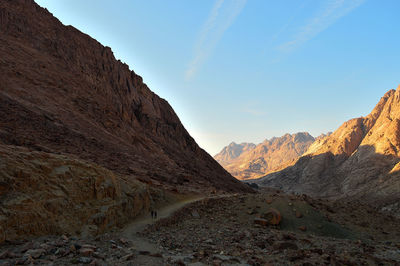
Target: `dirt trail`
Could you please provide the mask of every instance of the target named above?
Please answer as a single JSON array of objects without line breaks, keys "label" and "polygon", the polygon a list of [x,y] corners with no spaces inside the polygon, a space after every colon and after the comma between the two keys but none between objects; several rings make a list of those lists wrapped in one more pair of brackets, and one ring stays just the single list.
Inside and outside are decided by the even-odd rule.
[{"label": "dirt trail", "polygon": [[[157,210],[157,219],[152,219],[150,213],[144,214],[136,218],[133,222],[129,224],[121,231],[120,236],[132,242],[136,250],[138,250],[143,253],[156,254],[161,253],[160,247],[150,242],[145,238],[140,236],[138,233],[144,230],[146,226],[154,223],[161,219],[166,218],[173,214],[175,212],[189,204],[195,202],[200,201],[205,199],[218,198],[233,196],[233,194],[226,194],[228,195],[209,196],[205,196],[189,198],[167,206]],[[135,263],[144,264],[158,264],[162,263],[163,259],[156,256],[139,256],[135,259]]]},{"label": "dirt trail", "polygon": [[156,222],[157,220],[169,217],[172,214],[176,211],[193,202],[195,202],[207,198],[205,197],[194,197],[196,198],[191,198],[169,205],[157,210],[157,219],[152,219],[150,213],[144,214],[136,218],[133,222],[129,224],[122,230],[121,235],[129,239],[136,238],[136,233],[141,232],[146,226]]},{"label": "dirt trail", "polygon": [[[147,239],[140,236],[137,233],[141,232],[146,226],[154,223],[158,220],[168,217],[178,210],[182,208],[188,204],[205,199],[206,197],[197,197],[191,198],[169,205],[157,210],[157,219],[152,219],[150,213],[146,213],[136,218],[133,222],[129,224],[121,231],[120,236],[127,239],[131,241],[134,246],[136,250],[138,250],[143,253],[156,254],[161,252],[160,248],[156,245],[148,241]],[[139,256],[135,259],[135,263],[153,265],[160,264],[163,262],[162,258],[156,257],[143,256]]]}]

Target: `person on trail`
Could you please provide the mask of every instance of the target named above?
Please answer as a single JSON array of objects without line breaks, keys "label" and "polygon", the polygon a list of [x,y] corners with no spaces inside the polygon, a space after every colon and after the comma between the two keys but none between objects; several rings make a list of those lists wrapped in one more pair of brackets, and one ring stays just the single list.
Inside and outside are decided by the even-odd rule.
[{"label": "person on trail", "polygon": [[155,211],[151,210],[151,216],[153,220],[154,218],[154,212]]},{"label": "person on trail", "polygon": [[157,211],[154,211],[154,216],[156,220],[157,218]]}]

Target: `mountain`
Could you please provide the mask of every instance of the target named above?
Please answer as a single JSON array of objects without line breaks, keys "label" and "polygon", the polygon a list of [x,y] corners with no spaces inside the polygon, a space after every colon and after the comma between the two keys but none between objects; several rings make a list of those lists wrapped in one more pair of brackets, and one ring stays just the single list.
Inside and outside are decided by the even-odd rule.
[{"label": "mountain", "polygon": [[251,150],[255,148],[256,146],[255,144],[251,143],[246,143],[236,144],[234,141],[227,146],[222,149],[221,152],[215,155],[214,158],[216,160],[221,164],[229,164],[232,160],[237,158],[238,157],[243,153]]},{"label": "mountain", "polygon": [[259,177],[268,173],[279,170],[295,162],[293,161],[301,156],[314,141],[314,139],[308,132],[302,132],[304,133],[289,134],[279,137],[275,137],[269,140],[267,140],[257,145],[250,143],[246,143],[238,144],[232,143],[228,146],[224,147],[222,151],[213,157],[222,165],[222,166],[234,176],[239,179],[246,179]]},{"label": "mountain", "polygon": [[[0,234],[16,237],[27,233],[38,234],[75,230],[79,224],[85,225],[88,220],[99,221],[98,228],[114,225],[145,211],[151,206],[165,200],[166,191],[185,193],[206,193],[218,190],[233,192],[251,191],[248,187],[235,179],[218,164],[213,158],[200,148],[186,130],[169,104],[150,90],[139,76],[125,64],[115,58],[110,48],[102,45],[94,39],[71,26],[65,26],[50,13],[31,0],[1,0],[0,6],[0,151],[3,157],[0,161],[0,190],[2,201],[0,212]],[[69,227],[62,225],[64,219],[73,219],[77,220]],[[29,224],[30,220],[39,220],[44,223]]]},{"label": "mountain", "polygon": [[315,196],[338,198],[348,198],[361,199],[365,202],[370,202],[388,208],[399,208],[400,188],[400,87],[395,90],[388,91],[380,100],[373,110],[368,116],[352,119],[346,122],[330,135],[316,140],[302,157],[297,160],[296,164],[281,171],[267,175],[256,181],[260,185],[276,187],[289,191],[309,194]]}]

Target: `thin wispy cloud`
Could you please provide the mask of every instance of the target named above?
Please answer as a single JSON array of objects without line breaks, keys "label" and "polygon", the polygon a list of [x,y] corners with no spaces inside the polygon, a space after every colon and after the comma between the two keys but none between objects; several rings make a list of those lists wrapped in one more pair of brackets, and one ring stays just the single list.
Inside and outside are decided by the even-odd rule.
[{"label": "thin wispy cloud", "polygon": [[276,48],[282,52],[291,52],[316,36],[320,33],[324,31],[333,24],[341,18],[348,14],[355,9],[361,5],[366,1],[364,0],[331,0],[325,2],[323,8],[313,17],[295,33],[290,41],[285,42],[281,44]]},{"label": "thin wispy cloud", "polygon": [[310,0],[306,1],[304,1],[297,7],[295,11],[290,17],[286,23],[272,36],[270,42],[272,42],[278,39],[279,35],[285,31],[292,23],[295,19],[296,17],[304,8],[310,1]]},{"label": "thin wispy cloud", "polygon": [[198,40],[195,45],[193,57],[188,66],[185,72],[185,76],[186,80],[190,80],[196,73],[201,66],[210,56],[226,30],[231,26],[246,4],[247,0],[216,0],[216,1],[212,9],[199,34]]}]

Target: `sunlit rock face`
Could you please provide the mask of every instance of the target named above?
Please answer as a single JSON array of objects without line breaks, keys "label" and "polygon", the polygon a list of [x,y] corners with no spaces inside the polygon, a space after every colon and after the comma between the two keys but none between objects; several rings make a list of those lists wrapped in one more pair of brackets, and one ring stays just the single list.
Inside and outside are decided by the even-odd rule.
[{"label": "sunlit rock face", "polygon": [[349,120],[342,125],[330,135],[316,140],[299,160],[294,165],[279,172],[268,175],[256,181],[261,185],[279,187],[289,191],[336,198],[345,197],[361,198],[367,201],[377,204],[390,204],[400,199],[400,175],[399,168],[400,156],[399,152],[400,146],[400,87],[396,90],[390,90],[382,97],[371,113],[367,116]]},{"label": "sunlit rock face", "polygon": [[293,134],[286,134],[281,137],[275,137],[265,141],[257,145],[250,143],[244,143],[240,144],[232,143],[224,148],[221,152],[213,157],[226,169],[234,176],[239,179],[246,179],[259,177],[272,172],[280,170],[294,163],[307,149],[315,140],[309,133],[305,132]]}]

